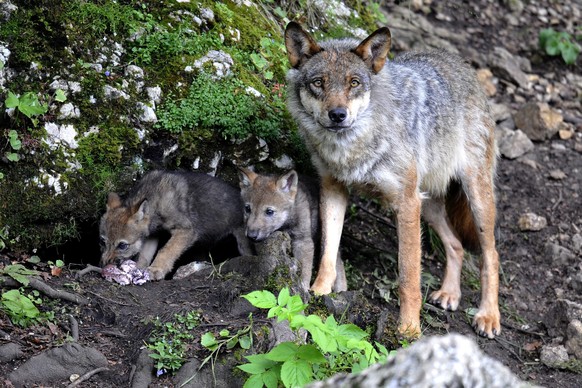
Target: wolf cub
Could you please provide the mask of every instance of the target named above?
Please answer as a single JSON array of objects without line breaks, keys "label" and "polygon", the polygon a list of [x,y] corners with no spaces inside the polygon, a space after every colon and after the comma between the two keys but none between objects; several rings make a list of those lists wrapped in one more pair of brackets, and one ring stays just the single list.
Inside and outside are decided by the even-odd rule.
[{"label": "wolf cub", "polygon": [[[284,231],[290,234],[292,242],[293,255],[300,261],[302,286],[305,290],[309,290],[315,254],[319,258],[320,247],[319,196],[319,186],[316,182],[306,177],[299,178],[297,172],[293,170],[279,176],[261,175],[242,167],[239,171],[241,194],[244,205],[244,216],[246,227],[246,236],[255,241],[262,241],[276,231]],[[336,292],[347,290],[347,284],[343,262],[338,254],[336,270],[338,274],[333,287]]]},{"label": "wolf cub", "polygon": [[[132,258],[137,258],[138,267],[148,269],[153,280],[161,280],[171,271],[178,258],[195,243],[199,242],[211,245],[232,234],[236,239],[240,253],[244,255],[252,253],[248,239],[245,235],[242,210],[243,204],[238,190],[222,180],[203,173],[164,171],[157,170],[146,174],[124,201],[115,193],[109,194],[105,213],[100,221],[100,237],[102,249],[101,266],[118,262]],[[170,238],[157,254],[158,242],[156,235],[161,231],[170,232]]]}]

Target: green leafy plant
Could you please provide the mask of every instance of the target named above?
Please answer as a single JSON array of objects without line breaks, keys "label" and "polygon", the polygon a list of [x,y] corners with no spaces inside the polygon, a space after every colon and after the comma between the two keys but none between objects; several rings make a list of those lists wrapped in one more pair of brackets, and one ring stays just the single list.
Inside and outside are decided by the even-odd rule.
[{"label": "green leafy plant", "polygon": [[548,55],[553,56],[561,55],[562,58],[566,64],[574,64],[582,48],[568,32],[558,32],[551,28],[547,28],[540,31],[538,39],[539,45]]},{"label": "green leafy plant", "polygon": [[287,71],[287,63],[286,50],[284,44],[277,40],[265,37],[260,39],[260,44],[261,48],[259,53],[251,53],[250,58],[257,70],[261,72],[266,80],[272,80],[274,77],[274,71],[278,71],[282,77]]},{"label": "green leafy plant", "polygon": [[41,313],[32,300],[18,290],[14,289],[3,293],[1,299],[1,305],[2,309],[10,318],[13,323],[22,327],[27,327],[41,319]]},{"label": "green leafy plant", "polygon": [[45,114],[48,110],[48,104],[40,102],[36,93],[31,92],[27,92],[20,96],[20,97],[9,91],[8,96],[5,102],[5,106],[8,108],[13,108],[30,119],[35,127],[38,123],[36,116]]},{"label": "green leafy plant", "polygon": [[276,317],[278,321],[287,320],[293,331],[306,330],[309,334],[309,343],[282,342],[267,353],[245,356],[249,362],[237,367],[251,375],[243,387],[261,387],[276,388],[280,381],[286,387],[302,386],[314,380],[321,380],[338,373],[347,372],[356,373],[375,363],[385,361],[389,355],[388,350],[380,343],[371,344],[367,339],[369,334],[354,324],[339,324],[331,314],[324,320],[315,314],[306,316],[302,313],[307,307],[298,295],[291,296],[288,288],[284,288],[276,298],[270,291],[255,291],[243,296],[255,307],[269,309],[267,317]]},{"label": "green leafy plant", "polygon": [[190,131],[215,130],[226,138],[243,139],[250,134],[255,134],[262,137],[273,138],[279,133],[283,118],[260,97],[249,94],[244,83],[236,78],[228,77],[221,80],[214,80],[205,74],[199,74],[190,87],[188,95],[178,103],[170,100],[160,108],[158,115],[158,127],[176,133],[189,130]]},{"label": "green leafy plant", "polygon": [[216,361],[221,349],[229,350],[234,348],[238,345],[241,348],[247,350],[251,348],[253,343],[252,334],[252,328],[253,324],[252,317],[250,313],[249,318],[250,324],[233,334],[229,330],[224,329],[219,332],[217,337],[211,332],[207,332],[201,336],[201,345],[210,350],[211,354],[204,359],[199,368],[200,370],[206,363],[211,362],[212,371],[214,376],[214,368]]},{"label": "green leafy plant", "polygon": [[177,370],[186,362],[186,354],[190,347],[190,344],[194,341],[194,337],[191,332],[200,322],[200,313],[197,311],[191,311],[184,315],[176,314],[173,322],[161,322],[158,317],[154,322],[155,328],[146,346],[150,351],[149,356],[156,361],[155,365],[158,377],[159,375]]},{"label": "green leafy plant", "polygon": [[38,275],[38,271],[34,270],[30,270],[20,264],[12,264],[6,266],[0,270],[0,276],[5,275],[3,276],[8,276],[25,286],[29,285],[29,276]]}]

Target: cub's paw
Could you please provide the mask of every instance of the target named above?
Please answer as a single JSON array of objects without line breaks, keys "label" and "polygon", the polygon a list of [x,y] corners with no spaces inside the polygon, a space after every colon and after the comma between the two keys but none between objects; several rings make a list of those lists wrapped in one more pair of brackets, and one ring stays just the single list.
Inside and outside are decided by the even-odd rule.
[{"label": "cub's paw", "polygon": [[159,267],[153,266],[148,266],[147,271],[150,275],[150,279],[153,280],[163,280],[169,271],[167,271],[164,269]]},{"label": "cub's paw", "polygon": [[429,301],[434,304],[441,307],[442,309],[452,311],[456,311],[459,305],[461,296],[461,292],[448,292],[441,289],[437,291],[432,292],[429,297]]},{"label": "cub's paw", "polygon": [[501,333],[500,315],[498,311],[483,311],[480,309],[476,314],[473,320],[473,327],[478,335],[492,339],[497,335]]}]

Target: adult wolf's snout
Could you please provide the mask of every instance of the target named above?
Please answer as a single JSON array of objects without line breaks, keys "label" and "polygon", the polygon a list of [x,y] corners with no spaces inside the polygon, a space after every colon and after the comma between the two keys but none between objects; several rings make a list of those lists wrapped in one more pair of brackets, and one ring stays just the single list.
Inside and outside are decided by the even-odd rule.
[{"label": "adult wolf's snout", "polygon": [[348,113],[346,108],[336,108],[329,110],[328,115],[331,121],[337,124],[340,124],[344,122],[348,116]]}]

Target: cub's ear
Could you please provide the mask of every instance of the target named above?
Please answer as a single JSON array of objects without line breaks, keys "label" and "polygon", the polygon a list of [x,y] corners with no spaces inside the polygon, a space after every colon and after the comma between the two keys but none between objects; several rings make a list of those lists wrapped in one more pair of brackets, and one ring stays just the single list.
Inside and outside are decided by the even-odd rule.
[{"label": "cub's ear", "polygon": [[316,42],[297,22],[289,22],[285,31],[285,43],[288,57],[291,67],[298,68],[304,61],[322,50],[320,46]]},{"label": "cub's ear", "polygon": [[121,199],[119,195],[116,193],[112,192],[108,194],[108,197],[106,206],[106,210],[114,209],[120,207],[121,205]]},{"label": "cub's ear", "polygon": [[297,190],[298,180],[298,176],[295,170],[292,170],[287,173],[281,176],[277,181],[277,188],[281,191],[287,193],[291,193],[291,196],[295,194]]},{"label": "cub's ear", "polygon": [[149,210],[149,204],[146,198],[139,204],[139,206],[132,216],[132,218],[133,216],[137,222],[142,221],[143,219],[147,214]]},{"label": "cub's ear", "polygon": [[254,182],[258,175],[249,169],[241,167],[239,167],[238,170],[240,188],[243,189],[247,188],[252,186]]},{"label": "cub's ear", "polygon": [[391,43],[391,35],[390,31],[386,26],[377,30],[360,43],[358,47],[354,51],[357,55],[361,57],[375,73],[378,73],[383,67],[390,49]]}]

